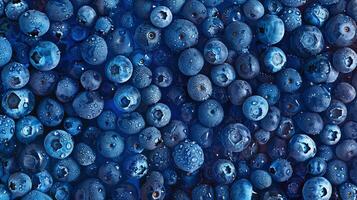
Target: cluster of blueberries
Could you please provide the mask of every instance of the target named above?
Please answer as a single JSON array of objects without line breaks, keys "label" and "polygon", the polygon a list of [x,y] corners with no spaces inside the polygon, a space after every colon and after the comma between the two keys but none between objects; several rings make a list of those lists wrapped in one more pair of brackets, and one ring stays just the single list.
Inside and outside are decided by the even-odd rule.
[{"label": "cluster of blueberries", "polygon": [[76,0],[0,0],[0,76],[1,80],[0,143],[0,200],[140,200],[286,200],[290,199],[319,200],[357,200],[357,71],[357,0]]}]

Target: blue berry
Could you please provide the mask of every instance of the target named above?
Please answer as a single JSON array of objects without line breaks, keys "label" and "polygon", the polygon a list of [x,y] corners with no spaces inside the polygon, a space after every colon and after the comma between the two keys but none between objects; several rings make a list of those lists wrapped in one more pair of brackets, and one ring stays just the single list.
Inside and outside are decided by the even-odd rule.
[{"label": "blue berry", "polygon": [[74,10],[73,6],[70,0],[59,1],[57,0],[51,0],[47,2],[46,7],[46,12],[48,16],[49,19],[55,21],[63,21],[67,20],[71,17],[72,17]]},{"label": "blue berry", "polygon": [[106,131],[99,136],[97,143],[97,149],[99,153],[103,156],[107,158],[113,158],[118,157],[123,153],[124,149],[124,141],[123,139],[117,132],[113,131]]},{"label": "blue berry", "polygon": [[262,17],[262,18],[258,20],[256,26],[257,24],[256,30],[257,38],[263,43],[268,45],[272,45],[277,43],[281,41],[284,35],[285,30],[283,21],[278,16],[274,15],[267,14]]},{"label": "blue berry", "polygon": [[106,60],[108,53],[108,49],[106,41],[101,37],[97,35],[93,34],[95,35],[88,36],[86,40],[82,42],[81,47],[81,55],[82,57],[88,64],[93,65],[97,65],[102,64]]},{"label": "blue berry", "polygon": [[37,10],[27,10],[26,12],[22,13],[20,17],[19,18],[19,25],[20,29],[23,33],[32,37],[38,37],[42,36],[48,31],[50,27],[50,23],[49,19],[46,14]]},{"label": "blue berry", "polygon": [[33,47],[29,53],[30,61],[33,66],[37,69],[41,71],[47,71],[51,70],[56,67],[59,63],[60,59],[60,51],[57,46],[53,43],[48,41],[44,41],[37,44],[34,48]]},{"label": "blue berry", "polygon": [[132,75],[133,73],[133,66],[131,62],[127,57],[120,55],[118,55],[109,61],[105,66],[105,73],[107,78],[111,81],[117,83],[123,83],[128,81]]},{"label": "blue berry", "polygon": [[72,153],[74,146],[74,142],[70,134],[62,130],[54,130],[49,133],[46,136],[44,140],[44,147],[46,151],[51,157],[59,159],[63,159],[67,157]]},{"label": "blue berry", "polygon": [[259,96],[250,96],[252,97],[248,97],[244,102],[242,108],[244,116],[248,119],[254,121],[259,121],[261,120],[267,115],[269,107],[268,103],[263,97]]},{"label": "blue berry", "polygon": [[248,147],[249,144],[251,140],[251,136],[250,132],[248,128],[242,124],[238,123],[234,123],[236,124],[229,124],[222,129],[220,135],[220,140],[224,148],[229,151],[236,152],[241,152]]},{"label": "blue berry", "polygon": [[199,169],[202,165],[204,161],[204,157],[202,148],[197,144],[193,142],[187,141],[183,141],[175,146],[173,152],[173,158],[175,163],[178,168],[182,170],[187,172],[191,172],[191,173]]}]

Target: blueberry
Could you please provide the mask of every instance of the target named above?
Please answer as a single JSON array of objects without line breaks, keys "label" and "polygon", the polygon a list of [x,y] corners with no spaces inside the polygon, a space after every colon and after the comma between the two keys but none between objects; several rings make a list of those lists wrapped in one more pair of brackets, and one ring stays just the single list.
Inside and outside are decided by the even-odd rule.
[{"label": "blueberry", "polygon": [[315,3],[310,5],[309,5],[304,12],[304,21],[312,25],[320,27],[326,22],[329,17],[330,14],[327,8],[323,7],[321,4]]},{"label": "blueberry", "polygon": [[91,147],[84,143],[77,143],[74,148],[73,152],[73,156],[77,163],[82,166],[86,166],[90,165],[94,163],[96,158],[96,154],[95,153]]},{"label": "blueberry", "polygon": [[86,199],[105,200],[106,195],[106,191],[105,188],[101,182],[97,179],[93,178],[88,178],[90,179],[86,179],[79,183],[77,190],[74,193],[74,198],[75,200]]},{"label": "blueberry", "polygon": [[4,37],[0,37],[0,51],[1,49],[0,58],[0,67],[5,65],[10,61],[12,54],[12,47],[9,41]]},{"label": "blueberry", "polygon": [[262,145],[266,144],[269,140],[271,136],[271,133],[268,131],[262,130],[264,129],[261,129],[257,131],[254,134],[254,138],[258,143]]},{"label": "blueberry", "polygon": [[74,146],[74,142],[71,135],[68,133],[62,130],[53,130],[47,134],[44,140],[44,147],[49,156],[59,159],[63,159],[67,157],[72,153]]},{"label": "blueberry", "polygon": [[214,192],[212,186],[204,184],[200,184],[193,189],[192,194],[192,200],[201,200],[199,199],[213,200],[214,198]]},{"label": "blueberry", "polygon": [[270,166],[269,168],[269,172],[274,180],[278,182],[284,182],[290,179],[293,173],[293,170],[291,164],[288,160],[284,159],[278,159],[274,161],[273,161]]},{"label": "blueberry", "polygon": [[69,102],[74,99],[79,90],[79,85],[77,81],[73,79],[68,77],[64,77],[64,78],[59,81],[58,81],[55,92],[56,96],[56,97],[60,102],[65,103]]},{"label": "blueberry", "polygon": [[98,92],[92,91],[84,91],[86,92],[82,92],[76,96],[72,103],[73,108],[76,114],[80,117],[84,119],[91,119],[95,118],[99,116],[103,110],[104,106],[104,101],[102,97],[100,96]]},{"label": "blueberry", "polygon": [[133,71],[133,73],[131,77],[131,81],[134,87],[135,86],[137,88],[144,88],[150,86],[150,85],[152,81],[152,75],[153,77],[152,71],[148,68],[144,66],[140,67],[135,67]]},{"label": "blueberry", "polygon": [[42,124],[46,126],[53,127],[58,125],[62,122],[64,115],[64,110],[62,104],[53,99],[48,98],[44,98],[39,104],[37,108],[38,118],[41,122]]},{"label": "blueberry", "polygon": [[0,131],[1,129],[0,140],[3,141],[1,142],[10,140],[13,136],[15,132],[15,121],[11,118],[6,115],[0,115]]},{"label": "blueberry", "polygon": [[12,198],[16,198],[24,196],[27,193],[31,190],[32,184],[31,178],[26,174],[21,172],[18,172],[11,175],[7,181],[8,189],[11,193]]},{"label": "blueberry", "polygon": [[48,41],[42,41],[33,48],[30,50],[29,55],[31,64],[37,69],[41,71],[48,71],[54,69],[59,64],[60,58],[60,51],[57,46],[53,43]]},{"label": "blueberry", "polygon": [[51,0],[47,2],[46,7],[45,9],[49,19],[53,21],[63,21],[67,20],[71,17],[72,17],[74,10],[73,6],[70,0],[65,0],[61,1],[57,0]]},{"label": "blueberry", "polygon": [[262,17],[263,17],[265,9],[264,8],[263,4],[257,0],[247,0],[243,5],[243,12],[248,19],[251,20],[257,20]]},{"label": "blueberry", "polygon": [[110,185],[115,185],[120,182],[123,177],[122,178],[122,173],[119,164],[118,164],[114,162],[107,162],[100,166],[100,167],[98,171],[98,176],[105,184]]},{"label": "blueberry", "polygon": [[186,124],[181,121],[177,120],[171,120],[168,125],[164,126],[162,130],[162,137],[164,144],[168,147],[173,147],[175,146],[180,142],[187,138],[188,132],[188,128]]},{"label": "blueberry", "polygon": [[268,172],[267,172],[263,170],[256,170],[251,173],[250,180],[252,181],[252,185],[256,188],[260,190],[270,187],[270,186],[272,183],[272,179]]},{"label": "blueberry", "polygon": [[117,119],[117,115],[111,110],[105,110],[98,116],[97,121],[98,127],[104,130],[112,130],[116,128]]},{"label": "blueberry", "polygon": [[169,87],[172,83],[173,79],[173,75],[171,70],[167,67],[160,66],[162,67],[156,67],[153,72],[153,81],[157,86],[162,87]]},{"label": "blueberry", "polygon": [[0,194],[0,198],[4,200],[10,200],[10,196],[11,196],[10,192],[5,185],[1,184],[0,187],[0,192],[1,190]]},{"label": "blueberry", "polygon": [[340,160],[334,160],[329,162],[327,168],[327,172],[326,172],[328,180],[332,183],[330,184],[339,185],[347,181],[348,177],[348,169],[346,163]]},{"label": "blueberry", "polygon": [[203,53],[205,59],[208,63],[216,65],[219,64],[223,64],[226,60],[228,56],[228,50],[224,43],[219,40],[215,39],[210,39],[205,45]]},{"label": "blueberry", "polygon": [[110,32],[114,29],[113,23],[111,19],[112,18],[106,17],[101,17],[99,18],[98,18],[95,24],[95,29],[99,34],[104,35],[108,34]]},{"label": "blueberry", "polygon": [[114,158],[118,157],[123,153],[124,149],[124,140],[117,132],[113,131],[106,131],[99,136],[97,143],[97,149],[99,153],[103,156],[107,158]]},{"label": "blueberry", "polygon": [[[202,34],[208,38],[212,38],[216,37],[221,33],[224,31],[224,25],[221,19],[216,17],[211,16],[211,17],[206,18],[202,23],[201,25],[202,29],[201,27]],[[207,12],[209,12],[208,10]]]},{"label": "blueberry", "polygon": [[238,123],[234,123],[236,124],[229,124],[224,127],[221,131],[220,136],[220,140],[224,148],[229,151],[236,152],[241,152],[248,147],[249,144],[251,140],[251,136],[250,132],[248,128],[242,124]]},{"label": "blueberry", "polygon": [[322,177],[313,177],[315,178],[311,178],[306,181],[303,187],[302,193],[305,200],[306,199],[317,200],[317,199],[326,200],[330,199],[330,198],[332,194],[332,188],[331,184],[326,178]]},{"label": "blueberry", "polygon": [[29,82],[30,76],[29,70],[22,64],[21,63],[13,62],[4,66],[1,72],[1,78],[3,82],[4,87],[7,88],[15,89],[19,89],[23,87]]},{"label": "blueberry", "polygon": [[267,131],[273,131],[277,129],[280,124],[278,123],[281,122],[280,111],[277,107],[270,107],[270,108],[266,116],[261,120],[260,119],[260,123],[259,123],[261,128]]},{"label": "blueberry", "polygon": [[144,200],[151,200],[153,199],[162,200],[164,199],[166,194],[165,187],[163,184],[163,177],[160,172],[153,171],[147,178],[147,179],[143,184],[141,188],[141,192],[142,198]]},{"label": "blueberry", "polygon": [[356,21],[357,17],[356,10],[356,6],[357,4],[356,0],[353,0],[349,1],[346,7],[347,9],[347,14],[350,16]]},{"label": "blueberry", "polygon": [[91,7],[87,5],[83,5],[85,6],[80,7],[77,12],[77,19],[78,23],[84,26],[88,26],[88,27],[92,26],[95,20],[97,15],[95,10]]},{"label": "blueberry", "polygon": [[164,28],[168,26],[172,21],[173,16],[172,15],[171,11],[168,7],[164,6],[159,6],[155,8],[151,11],[150,18],[150,20],[153,25],[159,28]]},{"label": "blueberry", "polygon": [[300,162],[304,161],[315,156],[317,150],[316,148],[316,144],[313,139],[308,136],[304,134],[295,134],[290,140],[288,145],[289,147],[289,155],[297,161]]},{"label": "blueberry", "polygon": [[51,174],[47,170],[43,170],[43,171],[37,173],[32,176],[33,188],[33,189],[37,189],[37,190],[45,193],[49,191],[53,184],[53,179]]},{"label": "blueberry", "polygon": [[344,137],[348,138],[349,139],[357,139],[357,123],[353,121],[347,121],[343,126],[342,131],[344,135]]},{"label": "blueberry", "polygon": [[194,48],[189,48],[181,52],[178,61],[178,65],[179,69],[184,75],[191,76],[195,75],[199,73],[203,67],[204,63],[204,60],[202,55],[201,52]]},{"label": "blueberry", "polygon": [[81,47],[81,55],[85,62],[86,61],[88,64],[93,65],[98,65],[103,63],[107,59],[108,49],[107,44],[103,38],[99,36],[94,34],[95,35],[88,36],[86,40],[82,42]]},{"label": "blueberry", "polygon": [[138,198],[137,196],[138,196],[135,186],[129,183],[124,183],[126,184],[121,184],[119,185],[112,191],[111,196],[113,200],[134,200]]},{"label": "blueberry", "polygon": [[5,8],[5,11],[6,17],[10,19],[11,20],[18,20],[18,19],[22,13],[28,10],[29,6],[27,2],[22,0],[17,0],[19,1],[12,1],[8,2]]},{"label": "blueberry", "polygon": [[356,149],[357,145],[357,142],[354,140],[350,139],[346,139],[337,144],[335,151],[336,152],[336,156],[340,159],[344,161],[350,161],[357,153]]},{"label": "blueberry", "polygon": [[171,12],[176,14],[177,13],[178,13],[184,4],[185,2],[185,0],[180,0],[174,1],[168,0],[164,0],[162,1],[163,5],[167,6],[171,11]]},{"label": "blueberry", "polygon": [[337,71],[343,73],[348,73],[353,71],[357,66],[357,53],[352,49],[348,47],[344,47],[337,50],[333,53],[332,61],[333,65],[336,70]]},{"label": "blueberry", "polygon": [[196,26],[191,22],[187,20],[183,19],[176,19],[165,29],[164,34],[164,40],[166,44],[171,50],[176,51],[181,51],[185,49],[193,46],[197,44],[198,42],[198,31]]},{"label": "blueberry", "polygon": [[263,4],[265,8],[268,12],[268,13],[273,14],[277,14],[282,11],[283,7],[282,3],[278,0],[264,0]]},{"label": "blueberry", "polygon": [[299,72],[292,68],[288,68],[284,69],[277,74],[277,81],[276,79],[277,84],[282,91],[292,93],[298,90],[301,86],[303,81],[301,76]]},{"label": "blueberry", "polygon": [[178,168],[184,171],[192,173],[193,172],[199,169],[202,165],[204,161],[204,157],[202,148],[197,144],[193,142],[188,141],[184,141],[175,146],[172,155],[175,163]]},{"label": "blueberry", "polygon": [[288,31],[292,31],[296,29],[298,27],[302,25],[302,16],[300,10],[297,8],[286,8],[282,13],[280,16],[280,17],[283,21],[285,26],[285,29]]},{"label": "blueberry", "polygon": [[323,50],[324,46],[324,40],[323,36],[321,32],[317,27],[308,25],[303,25],[294,30],[290,39],[290,44],[292,47],[292,51],[293,51],[298,55],[304,57],[308,57],[312,55],[316,55],[320,53]]},{"label": "blueberry", "polygon": [[28,115],[18,120],[16,123],[15,133],[18,140],[23,143],[30,143],[34,141],[38,137],[42,135],[44,131],[44,128],[42,123],[34,116]]},{"label": "blueberry", "polygon": [[141,131],[145,126],[145,121],[143,117],[140,113],[134,112],[129,112],[131,113],[126,113],[118,117],[117,125],[119,130],[124,133],[127,134],[135,134]]},{"label": "blueberry", "polygon": [[134,36],[134,39],[137,43],[140,48],[146,51],[151,51],[156,49],[160,46],[161,40],[161,30],[149,24],[141,24],[136,28]]},{"label": "blueberry", "polygon": [[105,68],[105,72],[106,76],[109,80],[114,82],[117,83],[123,83],[129,80],[133,73],[133,67],[131,62],[127,57],[120,55],[115,57],[106,64]]},{"label": "blueberry", "polygon": [[102,77],[100,73],[96,71],[92,70],[88,70],[83,73],[82,74],[80,78],[81,85],[82,85],[84,89],[91,91],[97,90],[100,86],[102,81]]},{"label": "blueberry", "polygon": [[328,123],[335,124],[340,124],[345,121],[345,120],[347,116],[347,109],[345,104],[340,101],[336,100],[332,100],[331,104],[330,105],[325,112],[325,119]]},{"label": "blueberry", "polygon": [[150,164],[151,169],[158,170],[162,171],[169,168],[173,163],[172,161],[171,150],[165,146],[160,147],[156,148],[149,153],[148,158]]},{"label": "blueberry", "polygon": [[338,143],[341,138],[341,132],[340,128],[336,125],[326,125],[323,130],[319,135],[320,137],[320,141],[325,144],[328,145],[334,145]]},{"label": "blueberry", "polygon": [[304,77],[309,81],[316,83],[321,83],[326,82],[329,77],[329,73],[330,73],[332,67],[330,62],[328,58],[326,56],[322,55],[318,55],[318,56],[308,60],[306,64],[304,65],[303,69]]},{"label": "blueberry", "polygon": [[52,198],[45,193],[42,192],[37,190],[32,190],[21,199],[26,200],[31,200],[40,199],[47,200],[51,200]]},{"label": "blueberry", "polygon": [[124,160],[123,167],[123,171],[127,174],[125,175],[129,178],[139,179],[146,175],[148,171],[148,163],[147,159],[144,155],[140,154],[136,154],[131,156]]},{"label": "blueberry", "polygon": [[171,111],[169,107],[165,104],[161,103],[157,103],[149,107],[146,112],[146,121],[149,125],[154,126],[160,128],[165,126],[170,122],[171,116]]},{"label": "blueberry", "polygon": [[285,64],[286,62],[286,56],[285,54],[280,48],[276,47],[270,47],[264,52],[263,56],[264,70],[269,73],[275,73],[281,70]]},{"label": "blueberry", "polygon": [[236,77],[234,69],[232,66],[226,63],[224,63],[224,64],[213,67],[211,71],[211,76],[212,82],[216,85],[221,87],[225,87],[229,85],[235,78]]},{"label": "blueberry", "polygon": [[115,12],[116,9],[118,8],[119,0],[99,0],[95,3],[97,10],[98,8],[99,13],[103,15],[109,15]]},{"label": "blueberry", "polygon": [[20,89],[18,90],[9,90],[3,94],[1,106],[4,112],[10,117],[17,119],[21,118],[29,114],[33,109],[35,105],[35,99],[34,95],[30,90],[26,89]]},{"label": "blueberry", "polygon": [[246,179],[242,178],[244,179],[239,179],[235,181],[231,187],[230,198],[231,196],[232,200],[248,200],[252,198],[253,192],[253,187],[250,181]]},{"label": "blueberry", "polygon": [[327,170],[327,163],[323,158],[317,157],[315,157],[310,160],[309,161],[307,165],[307,169],[309,174],[316,176],[321,176],[325,174]]},{"label": "blueberry", "polygon": [[324,86],[315,85],[308,88],[307,87],[303,93],[304,105],[311,111],[316,112],[320,112],[324,111],[330,106],[331,100],[331,96],[329,92]]},{"label": "blueberry", "polygon": [[116,29],[107,36],[107,41],[108,49],[114,54],[125,54],[123,55],[130,54],[133,50],[133,35],[126,29],[118,27],[117,29]]},{"label": "blueberry", "polygon": [[198,108],[198,119],[202,125],[203,125],[207,127],[214,127],[219,125],[222,121],[224,116],[224,112],[222,107],[220,103],[214,100],[206,100],[208,101],[204,101]]},{"label": "blueberry", "polygon": [[247,53],[240,55],[236,60],[235,64],[235,68],[239,76],[244,79],[252,79],[256,77],[259,74],[260,70],[260,65],[257,58],[253,55],[249,53]]},{"label": "blueberry", "polygon": [[181,15],[185,18],[196,24],[200,24],[207,16],[207,10],[204,4],[197,0],[188,0],[183,6],[181,9]]},{"label": "blueberry", "polygon": [[[235,21],[231,23],[225,28],[224,36],[227,42],[228,41],[229,41],[230,47],[237,51],[241,51],[249,46],[252,40],[253,34],[250,28],[247,24],[237,21]],[[236,33],[241,33],[239,34]]]},{"label": "blueberry", "polygon": [[319,134],[322,131],[323,127],[323,121],[321,117],[318,113],[307,112],[304,112],[297,114],[295,118],[294,119],[296,123],[297,126],[304,132],[308,134],[315,135]]},{"label": "blueberry", "polygon": [[268,103],[263,97],[259,96],[252,96],[250,97],[249,97],[244,101],[242,109],[243,111],[244,116],[248,119],[254,121],[259,121],[261,120],[267,115],[269,107]]},{"label": "blueberry", "polygon": [[265,44],[270,45],[276,44],[277,43],[281,41],[284,35],[285,30],[284,26],[284,22],[278,16],[274,15],[267,14],[257,21],[257,25],[256,30],[258,40]]},{"label": "blueberry", "polygon": [[38,144],[33,143],[28,145],[24,148],[20,154],[19,159],[19,164],[21,168],[27,171],[34,172],[39,172],[42,170],[46,169],[49,163],[50,159],[43,146]]},{"label": "blueberry", "polygon": [[20,29],[23,33],[32,37],[38,37],[42,36],[48,31],[50,27],[50,23],[49,19],[46,15],[46,14],[41,12],[37,10],[27,10],[26,12],[22,13],[20,17],[19,18],[19,25]]},{"label": "blueberry", "polygon": [[222,184],[228,184],[232,183],[235,179],[236,177],[236,173],[234,164],[230,161],[229,160],[219,159],[213,164],[212,171],[214,179],[217,183]]},{"label": "blueberry", "polygon": [[356,31],[357,27],[356,26],[356,22],[350,17],[346,15],[342,14],[338,14],[338,15],[332,17],[326,22],[325,29],[325,35],[326,39],[331,45],[339,47],[345,47],[351,45],[356,39]]},{"label": "blueberry", "polygon": [[210,79],[206,76],[202,74],[198,74],[189,78],[187,85],[187,90],[189,95],[193,100],[198,101],[202,101],[206,100],[211,96],[212,92],[212,85]]},{"label": "blueberry", "polygon": [[145,149],[150,150],[154,150],[161,142],[162,144],[161,133],[157,128],[153,127],[148,127],[144,129],[139,133],[139,135],[138,139],[140,146],[141,146]]}]

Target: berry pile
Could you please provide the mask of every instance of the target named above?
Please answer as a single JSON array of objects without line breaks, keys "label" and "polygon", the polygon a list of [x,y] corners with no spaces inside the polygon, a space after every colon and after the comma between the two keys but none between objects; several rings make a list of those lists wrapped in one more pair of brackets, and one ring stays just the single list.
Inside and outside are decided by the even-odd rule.
[{"label": "berry pile", "polygon": [[357,200],[357,195],[357,64],[357,0],[77,0],[0,0],[0,105],[0,200],[209,200]]}]

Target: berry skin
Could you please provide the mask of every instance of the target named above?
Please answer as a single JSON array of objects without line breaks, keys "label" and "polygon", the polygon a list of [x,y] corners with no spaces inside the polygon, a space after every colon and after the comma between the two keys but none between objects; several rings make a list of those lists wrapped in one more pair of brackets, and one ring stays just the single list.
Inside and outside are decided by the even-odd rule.
[{"label": "berry skin", "polygon": [[12,53],[12,47],[9,41],[4,37],[0,37],[0,51],[1,49],[0,58],[0,67],[5,65],[10,61]]},{"label": "berry skin", "polygon": [[204,157],[202,148],[200,146],[193,142],[188,141],[184,141],[178,144],[177,144],[173,151],[172,155],[175,163],[178,168],[184,171],[192,173],[193,172],[199,169],[202,165],[204,161]]},{"label": "berry skin", "polygon": [[332,188],[331,184],[326,178],[322,177],[314,177],[309,179],[304,183],[304,184],[302,192],[304,199],[318,200],[319,199],[324,200],[329,200],[332,194]]},{"label": "berry skin", "polygon": [[20,17],[19,18],[19,25],[20,29],[23,33],[32,37],[38,37],[42,36],[48,31],[50,27],[50,23],[49,19],[46,15],[46,14],[36,10],[27,10],[26,12],[22,13]]}]

